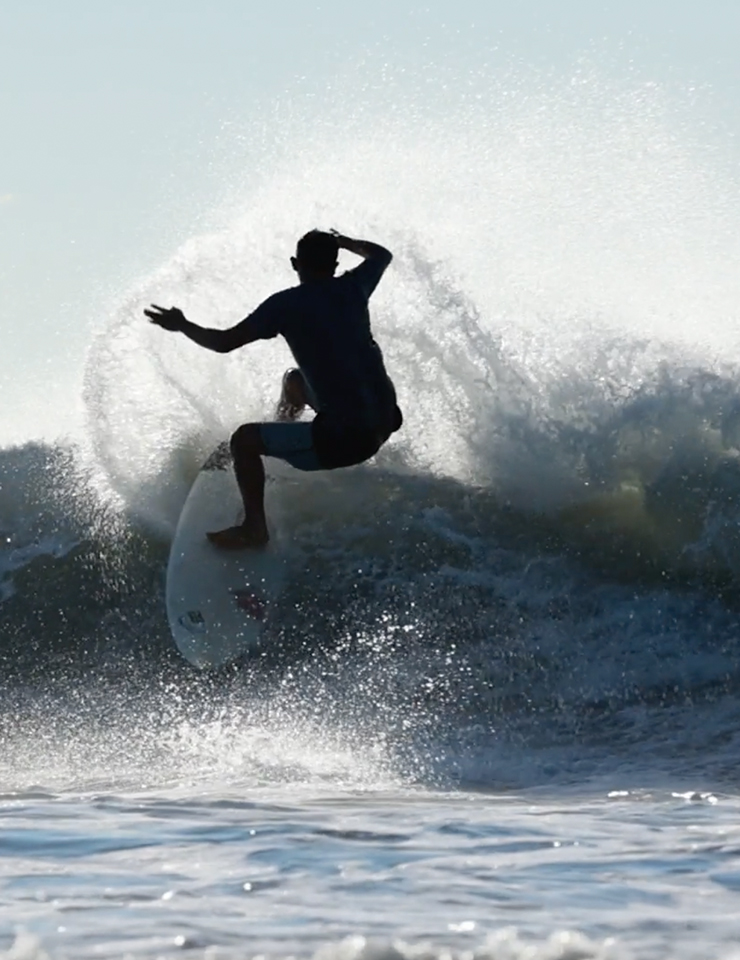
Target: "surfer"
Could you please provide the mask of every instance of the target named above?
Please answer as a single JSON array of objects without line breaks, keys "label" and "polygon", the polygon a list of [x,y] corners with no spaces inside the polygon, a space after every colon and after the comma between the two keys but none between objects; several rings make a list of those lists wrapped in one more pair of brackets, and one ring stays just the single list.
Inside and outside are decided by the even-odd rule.
[{"label": "surfer", "polygon": [[[276,422],[254,422],[241,425],[231,437],[230,446],[245,513],[243,524],[207,534],[216,547],[234,549],[265,546],[269,538],[264,506],[265,471],[261,456],[277,457],[305,471],[341,468],[367,461],[403,423],[394,387],[385,369],[382,354],[372,335],[367,302],[393,257],[382,245],[313,229],[299,240],[291,262],[300,284],[272,295],[243,320],[229,329],[204,328],[186,319],[179,307],[165,308],[153,304],[144,312],[151,322],[169,331],[182,333],[200,346],[223,354],[253,342],[283,335],[298,366],[284,375]],[[363,262],[340,276],[335,276],[340,248],[361,257]],[[313,421],[297,421],[307,405],[317,412]]]}]

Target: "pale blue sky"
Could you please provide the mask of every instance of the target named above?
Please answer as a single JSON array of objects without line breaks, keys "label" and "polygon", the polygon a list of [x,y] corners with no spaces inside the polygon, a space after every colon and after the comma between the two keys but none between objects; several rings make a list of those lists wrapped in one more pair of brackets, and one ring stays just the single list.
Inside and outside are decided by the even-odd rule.
[{"label": "pale blue sky", "polygon": [[608,52],[606,69],[627,69],[631,60],[642,76],[687,87],[693,84],[711,87],[714,117],[740,136],[740,5],[738,1],[676,4],[667,0],[538,0],[509,3],[430,0],[411,4],[390,0],[363,3],[211,0],[207,3],[144,0],[11,0],[3,9],[0,31],[0,329],[2,347],[0,440],[9,435],[8,420],[18,418],[20,385],[31,376],[33,402],[26,407],[31,433],[46,419],[58,421],[71,385],[78,377],[87,341],[107,295],[153,268],[183,238],[219,191],[225,141],[224,122],[245,123],[274,99],[321,92],[334,77],[346,75],[360,61],[379,67],[384,61],[409,65],[452,62],[489,69],[514,61],[540,69],[567,70],[581,54]]}]

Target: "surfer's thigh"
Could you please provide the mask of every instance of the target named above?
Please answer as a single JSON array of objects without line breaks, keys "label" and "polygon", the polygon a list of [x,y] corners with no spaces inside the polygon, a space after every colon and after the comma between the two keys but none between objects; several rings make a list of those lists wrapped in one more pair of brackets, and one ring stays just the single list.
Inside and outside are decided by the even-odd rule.
[{"label": "surfer's thigh", "polygon": [[313,436],[317,457],[322,469],[336,469],[355,465],[365,462],[376,454],[385,438],[378,432],[347,423],[335,423],[320,412],[313,422]]},{"label": "surfer's thigh", "polygon": [[277,422],[261,423],[260,428],[260,434],[264,448],[264,455],[283,460],[296,468],[305,471],[311,471],[325,469],[320,462],[315,450],[312,423],[303,421],[299,422]]}]

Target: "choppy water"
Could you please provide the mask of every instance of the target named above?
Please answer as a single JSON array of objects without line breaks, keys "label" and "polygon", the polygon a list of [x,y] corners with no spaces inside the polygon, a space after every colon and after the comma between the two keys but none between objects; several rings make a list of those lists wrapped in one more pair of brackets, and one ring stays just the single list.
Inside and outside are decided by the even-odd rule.
[{"label": "choppy water", "polygon": [[[86,436],[72,443],[39,443],[0,450],[0,803],[0,945],[10,956],[422,958],[732,957],[737,955],[740,636],[738,502],[740,483],[738,201],[731,156],[696,134],[688,116],[655,87],[609,87],[584,74],[555,86],[511,81],[485,85],[423,115],[400,103],[375,121],[326,110],[319,135],[296,129],[288,160],[277,156],[259,183],[242,184],[217,230],[193,239],[113,304],[90,351],[85,378]],[[278,480],[275,523],[289,546],[289,577],[262,656],[213,676],[200,675],[177,657],[167,629],[162,592],[169,539],[200,460],[241,420],[268,415],[288,356],[280,343],[262,343],[231,357],[213,356],[142,322],[142,305],[173,302],[203,324],[232,323],[272,290],[292,282],[286,263],[296,236],[312,225],[333,226],[388,242],[397,257],[374,300],[375,328],[399,391],[407,425],[374,463],[342,473]]]}]

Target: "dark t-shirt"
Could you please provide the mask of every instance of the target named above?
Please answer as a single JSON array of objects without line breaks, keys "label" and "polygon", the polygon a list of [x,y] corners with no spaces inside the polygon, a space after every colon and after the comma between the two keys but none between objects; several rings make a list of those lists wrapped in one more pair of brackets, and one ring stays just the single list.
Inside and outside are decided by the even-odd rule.
[{"label": "dark t-shirt", "polygon": [[268,339],[281,334],[285,339],[313,394],[319,411],[332,421],[359,425],[370,429],[381,428],[391,420],[396,406],[396,392],[386,372],[381,351],[372,336],[367,303],[391,259],[389,255],[366,258],[360,265],[338,277],[304,283],[277,293],[265,300],[245,321],[256,339]]}]

